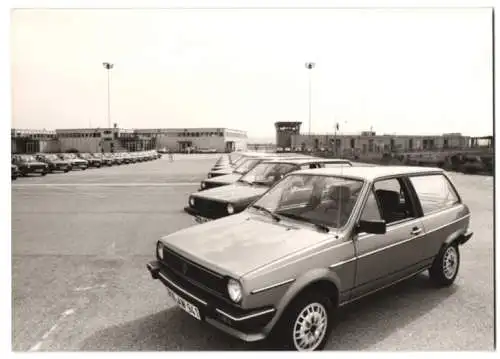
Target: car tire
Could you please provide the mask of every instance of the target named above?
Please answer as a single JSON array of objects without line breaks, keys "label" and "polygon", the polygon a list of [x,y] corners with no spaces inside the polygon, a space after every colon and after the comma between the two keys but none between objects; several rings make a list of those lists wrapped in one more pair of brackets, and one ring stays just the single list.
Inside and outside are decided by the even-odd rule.
[{"label": "car tire", "polygon": [[[332,327],[334,309],[330,298],[316,290],[312,290],[304,293],[294,300],[285,311],[273,332],[272,339],[279,349],[298,351],[317,351],[321,350],[325,347]],[[299,333],[306,325],[307,319],[323,322],[326,320],[325,327],[317,329],[318,331],[311,345],[304,345],[305,343],[299,339],[300,337],[295,338],[294,334]]]},{"label": "car tire", "polygon": [[458,274],[459,269],[460,265],[460,254],[459,249],[457,243],[452,243],[447,245],[442,249],[433,262],[432,266],[429,270],[429,275],[432,282],[441,287],[446,287],[451,285],[455,280]]}]

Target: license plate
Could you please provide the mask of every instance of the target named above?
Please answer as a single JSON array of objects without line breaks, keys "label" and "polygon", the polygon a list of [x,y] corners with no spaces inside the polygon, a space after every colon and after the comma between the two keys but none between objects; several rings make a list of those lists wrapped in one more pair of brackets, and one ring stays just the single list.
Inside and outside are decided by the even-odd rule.
[{"label": "license plate", "polygon": [[195,217],[196,222],[202,224],[200,223],[205,223],[211,221],[211,219],[206,218],[198,216]]},{"label": "license plate", "polygon": [[199,310],[197,307],[180,297],[168,288],[167,287],[167,291],[169,295],[176,303],[179,307],[195,318],[199,320],[201,320],[201,318]]},{"label": "license plate", "polygon": [[35,169],[35,172],[43,172],[43,169]]}]

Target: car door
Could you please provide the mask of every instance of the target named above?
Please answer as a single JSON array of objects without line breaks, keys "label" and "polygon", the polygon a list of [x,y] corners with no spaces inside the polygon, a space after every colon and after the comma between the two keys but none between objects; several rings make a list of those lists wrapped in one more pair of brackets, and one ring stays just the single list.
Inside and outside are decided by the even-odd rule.
[{"label": "car door", "polygon": [[357,261],[357,269],[354,289],[352,295],[356,297],[390,284],[406,276],[421,259],[422,251],[418,243],[424,232],[423,226],[410,191],[403,178],[392,178],[376,181],[373,185],[359,219],[368,220],[385,219],[387,226],[386,233],[382,235],[358,233],[354,239]]},{"label": "car door", "polygon": [[469,211],[462,202],[457,192],[447,177],[443,174],[433,174],[417,175],[409,177],[408,181],[412,185],[423,215],[422,220],[423,225],[426,232],[421,245],[423,261],[427,261],[430,264],[439,251],[443,242],[450,236],[457,232],[467,227],[464,223],[468,223],[469,219]]}]

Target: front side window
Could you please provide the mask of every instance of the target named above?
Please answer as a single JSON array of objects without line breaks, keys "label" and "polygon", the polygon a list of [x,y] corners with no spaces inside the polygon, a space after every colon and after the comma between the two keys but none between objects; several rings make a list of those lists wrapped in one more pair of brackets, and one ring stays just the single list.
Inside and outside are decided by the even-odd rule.
[{"label": "front side window", "polygon": [[415,215],[410,198],[402,181],[400,178],[391,178],[393,179],[381,180],[374,183],[375,194],[381,209],[381,213],[382,217],[386,222],[388,224],[395,222],[397,222],[415,217]]},{"label": "front side window", "polygon": [[449,208],[459,202],[458,196],[448,180],[444,175],[438,174],[436,175],[431,175],[410,177],[410,180],[416,192],[422,208],[424,215],[436,211]]},{"label": "front side window", "polygon": [[250,183],[260,184],[269,186],[281,179],[284,175],[296,169],[296,166],[291,164],[261,163],[256,166],[240,179],[240,181]]},{"label": "front side window", "polygon": [[290,174],[271,189],[255,203],[256,208],[262,207],[280,216],[304,222],[336,228],[341,228],[346,224],[358,199],[360,191],[363,186],[363,181],[344,178],[314,175]]}]

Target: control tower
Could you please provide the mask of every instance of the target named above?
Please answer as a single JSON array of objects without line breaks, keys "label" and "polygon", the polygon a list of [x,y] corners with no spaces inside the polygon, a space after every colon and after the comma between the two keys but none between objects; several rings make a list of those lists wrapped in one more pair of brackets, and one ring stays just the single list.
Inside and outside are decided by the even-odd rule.
[{"label": "control tower", "polygon": [[276,134],[276,146],[284,148],[291,147],[291,136],[296,134],[300,134],[300,127],[303,122],[275,122]]}]

